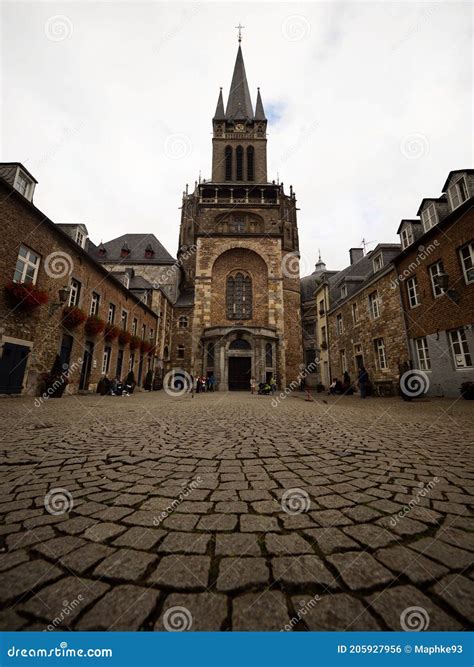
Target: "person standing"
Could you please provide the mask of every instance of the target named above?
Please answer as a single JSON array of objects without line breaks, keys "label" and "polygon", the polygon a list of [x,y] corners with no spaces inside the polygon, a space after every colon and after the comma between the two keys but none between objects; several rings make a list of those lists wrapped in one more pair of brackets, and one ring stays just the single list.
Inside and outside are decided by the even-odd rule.
[{"label": "person standing", "polygon": [[367,394],[367,385],[369,377],[368,378],[368,373],[364,366],[361,366],[359,370],[358,379],[359,386],[360,392],[360,398],[365,399]]},{"label": "person standing", "polygon": [[277,384],[275,379],[272,374],[269,382],[272,395],[275,395],[277,390]]},{"label": "person standing", "polygon": [[256,385],[256,381],[254,377],[251,377],[250,382],[250,386],[251,394],[253,395],[255,392]]}]

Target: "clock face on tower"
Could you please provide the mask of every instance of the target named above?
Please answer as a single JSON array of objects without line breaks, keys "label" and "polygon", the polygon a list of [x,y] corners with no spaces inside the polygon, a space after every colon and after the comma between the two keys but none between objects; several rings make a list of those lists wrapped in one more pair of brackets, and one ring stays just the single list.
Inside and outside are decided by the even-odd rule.
[{"label": "clock face on tower", "polygon": [[245,130],[245,125],[241,123],[237,123],[235,126],[235,131],[240,132],[246,131]]}]

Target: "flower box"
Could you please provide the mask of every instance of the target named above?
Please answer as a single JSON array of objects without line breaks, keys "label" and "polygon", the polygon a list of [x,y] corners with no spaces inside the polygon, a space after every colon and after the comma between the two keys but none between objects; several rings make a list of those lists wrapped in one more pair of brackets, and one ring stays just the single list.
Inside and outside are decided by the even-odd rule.
[{"label": "flower box", "polygon": [[153,346],[150,342],[143,340],[142,339],[140,348],[142,353],[146,354],[152,350]]},{"label": "flower box", "polygon": [[327,342],[326,341],[322,341],[320,345],[320,348],[324,350],[327,350],[328,346]]},{"label": "flower box", "polygon": [[113,341],[119,336],[120,332],[119,328],[113,325],[107,323],[105,326],[105,331],[104,336],[107,341]]},{"label": "flower box", "polygon": [[119,342],[121,345],[125,345],[129,343],[131,338],[131,334],[127,331],[123,330],[120,330],[118,338],[119,338]]},{"label": "flower box", "polygon": [[62,316],[62,325],[68,329],[73,329],[77,327],[84,322],[87,318],[86,314],[79,308],[75,306],[69,306],[64,308]]},{"label": "flower box", "polygon": [[96,315],[92,315],[87,318],[85,325],[85,329],[87,334],[91,336],[95,336],[103,331],[105,327],[105,322]]},{"label": "flower box", "polygon": [[30,312],[42,305],[47,303],[49,299],[48,293],[39,289],[32,283],[17,283],[10,280],[5,287],[8,299],[13,307],[17,310],[24,312]]},{"label": "flower box", "polygon": [[131,351],[138,349],[141,345],[141,339],[137,336],[131,336],[130,341],[130,350],[133,350]]}]

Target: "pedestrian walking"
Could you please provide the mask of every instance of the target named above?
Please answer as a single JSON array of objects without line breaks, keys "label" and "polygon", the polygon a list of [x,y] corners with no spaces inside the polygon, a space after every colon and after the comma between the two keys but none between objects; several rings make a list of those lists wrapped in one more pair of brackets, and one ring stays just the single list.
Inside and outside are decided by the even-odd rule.
[{"label": "pedestrian walking", "polygon": [[369,378],[368,373],[364,366],[360,366],[358,377],[358,381],[360,392],[360,398],[365,399],[367,395],[367,386]]}]

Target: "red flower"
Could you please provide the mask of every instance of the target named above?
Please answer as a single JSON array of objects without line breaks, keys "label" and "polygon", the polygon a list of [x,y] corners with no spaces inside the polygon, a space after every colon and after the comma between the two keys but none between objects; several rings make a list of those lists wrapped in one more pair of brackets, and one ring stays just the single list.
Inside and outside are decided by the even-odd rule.
[{"label": "red flower", "polygon": [[75,328],[84,322],[87,318],[86,314],[82,310],[75,306],[69,306],[63,309],[62,325],[68,329],[72,329]]},{"label": "red flower", "polygon": [[125,345],[129,343],[131,338],[131,334],[125,330],[121,330],[119,334],[119,343],[123,345]]},{"label": "red flower", "polygon": [[130,348],[131,350],[135,350],[139,348],[141,345],[141,339],[137,336],[132,336],[130,339]]},{"label": "red flower", "polygon": [[108,341],[113,341],[119,336],[120,332],[119,328],[111,324],[107,323],[106,325],[105,323],[105,339]]},{"label": "red flower", "polygon": [[105,322],[96,315],[92,315],[87,318],[85,325],[85,329],[88,334],[92,336],[96,335],[100,333],[104,330],[105,326]]},{"label": "red flower", "polygon": [[7,295],[13,306],[22,311],[31,311],[48,302],[49,296],[47,292],[39,289],[31,282],[25,283],[17,283],[10,280],[5,287]]}]

